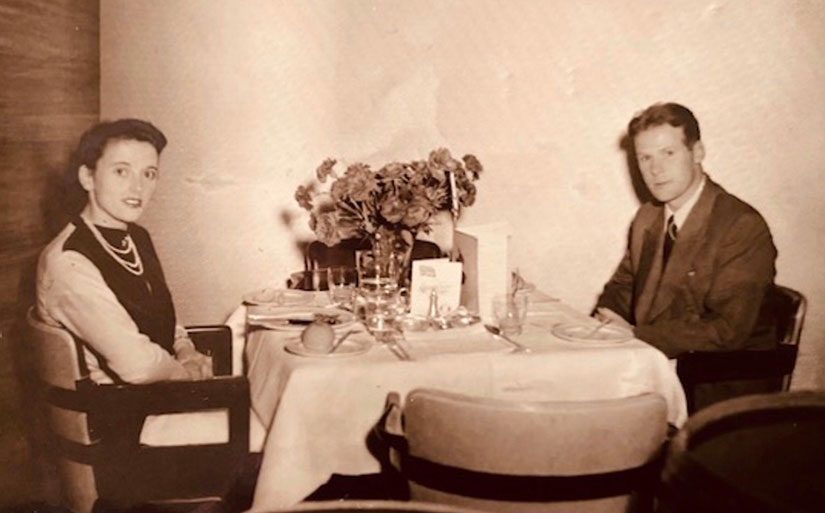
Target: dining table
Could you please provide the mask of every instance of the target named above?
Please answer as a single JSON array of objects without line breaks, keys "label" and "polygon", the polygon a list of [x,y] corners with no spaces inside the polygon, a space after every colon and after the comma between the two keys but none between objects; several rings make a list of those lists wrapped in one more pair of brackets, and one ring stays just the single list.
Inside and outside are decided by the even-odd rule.
[{"label": "dining table", "polygon": [[355,475],[379,472],[381,463],[368,445],[368,436],[382,415],[387,395],[395,391],[403,397],[412,390],[420,387],[437,388],[471,395],[519,401],[579,401],[618,398],[654,392],[666,399],[668,422],[678,428],[687,419],[686,399],[672,361],[654,347],[629,335],[623,340],[579,340],[563,336],[558,327],[579,324],[596,330],[600,323],[562,301],[534,291],[530,301],[523,332],[514,339],[530,351],[516,351],[510,343],[490,333],[481,322],[451,329],[405,332],[396,339],[398,345],[378,342],[358,322],[351,325],[347,351],[314,355],[299,351],[299,330],[267,329],[251,325],[247,319],[250,307],[241,304],[227,321],[243,350],[236,349],[236,359],[242,359],[249,380],[252,410],[267,430],[259,476],[250,512],[287,508],[300,502],[335,474]]}]

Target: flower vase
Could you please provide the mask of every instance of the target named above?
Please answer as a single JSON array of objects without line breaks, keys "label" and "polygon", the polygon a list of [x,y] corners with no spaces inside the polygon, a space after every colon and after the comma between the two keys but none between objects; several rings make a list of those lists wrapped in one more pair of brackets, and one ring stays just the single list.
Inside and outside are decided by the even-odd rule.
[{"label": "flower vase", "polygon": [[372,255],[375,260],[376,271],[380,277],[392,281],[397,288],[407,288],[409,284],[410,269],[412,249],[415,236],[408,230],[382,230],[377,232],[373,238]]},{"label": "flower vase", "polygon": [[367,328],[379,339],[385,334],[389,334],[396,330],[398,318],[407,312],[407,289],[409,278],[409,267],[412,245],[409,241],[413,240],[409,231],[406,235],[395,232],[386,231],[377,233],[373,241],[373,249],[358,251],[356,259],[359,278],[359,301],[363,309],[359,314],[363,319]]}]

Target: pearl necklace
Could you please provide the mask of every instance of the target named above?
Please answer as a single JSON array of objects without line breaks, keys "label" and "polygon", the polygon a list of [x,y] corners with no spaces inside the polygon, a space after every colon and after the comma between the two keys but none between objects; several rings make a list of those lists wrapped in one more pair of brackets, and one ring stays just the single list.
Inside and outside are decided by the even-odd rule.
[{"label": "pearl necklace", "polygon": [[[143,274],[143,265],[139,254],[130,235],[127,232],[124,242],[124,249],[118,248],[108,242],[103,236],[94,224],[89,222],[84,219],[85,222],[104,249],[116,262],[133,275],[140,276]],[[131,258],[124,258],[134,254],[133,262]]]}]

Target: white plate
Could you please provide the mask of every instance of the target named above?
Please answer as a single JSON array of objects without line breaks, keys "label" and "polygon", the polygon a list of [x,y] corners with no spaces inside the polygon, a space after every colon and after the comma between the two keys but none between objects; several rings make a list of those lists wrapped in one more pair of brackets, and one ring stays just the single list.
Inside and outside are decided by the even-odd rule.
[{"label": "white plate", "polygon": [[288,289],[270,288],[264,288],[262,289],[248,293],[242,297],[243,302],[249,305],[282,306],[291,306],[307,304],[313,301],[314,295],[312,292]]},{"label": "white plate", "polygon": [[283,308],[272,309],[259,313],[248,313],[247,318],[248,324],[274,330],[293,332],[302,332],[318,316],[334,320],[330,324],[333,329],[337,331],[350,328],[355,324],[356,319],[353,313],[342,309],[319,307],[285,307]]},{"label": "white plate", "polygon": [[333,353],[318,352],[307,349],[300,341],[292,341],[287,343],[284,347],[285,351],[295,355],[307,357],[335,359],[333,358],[344,358],[359,355],[365,353],[371,348],[372,344],[370,340],[347,338],[341,344]]},{"label": "white plate", "polygon": [[552,334],[564,341],[591,346],[611,346],[623,343],[633,339],[633,334],[628,329],[610,325],[603,326],[594,333],[593,331],[598,325],[594,323],[585,323],[560,323],[553,327]]}]

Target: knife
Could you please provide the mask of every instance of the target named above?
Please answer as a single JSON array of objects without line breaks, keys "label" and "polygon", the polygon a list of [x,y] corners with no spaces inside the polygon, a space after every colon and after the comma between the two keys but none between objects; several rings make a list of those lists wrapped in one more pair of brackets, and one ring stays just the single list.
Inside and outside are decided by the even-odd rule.
[{"label": "knife", "polygon": [[328,354],[332,354],[351,334],[355,332],[354,328],[350,330],[340,337],[338,339],[333,345],[328,352]]}]

